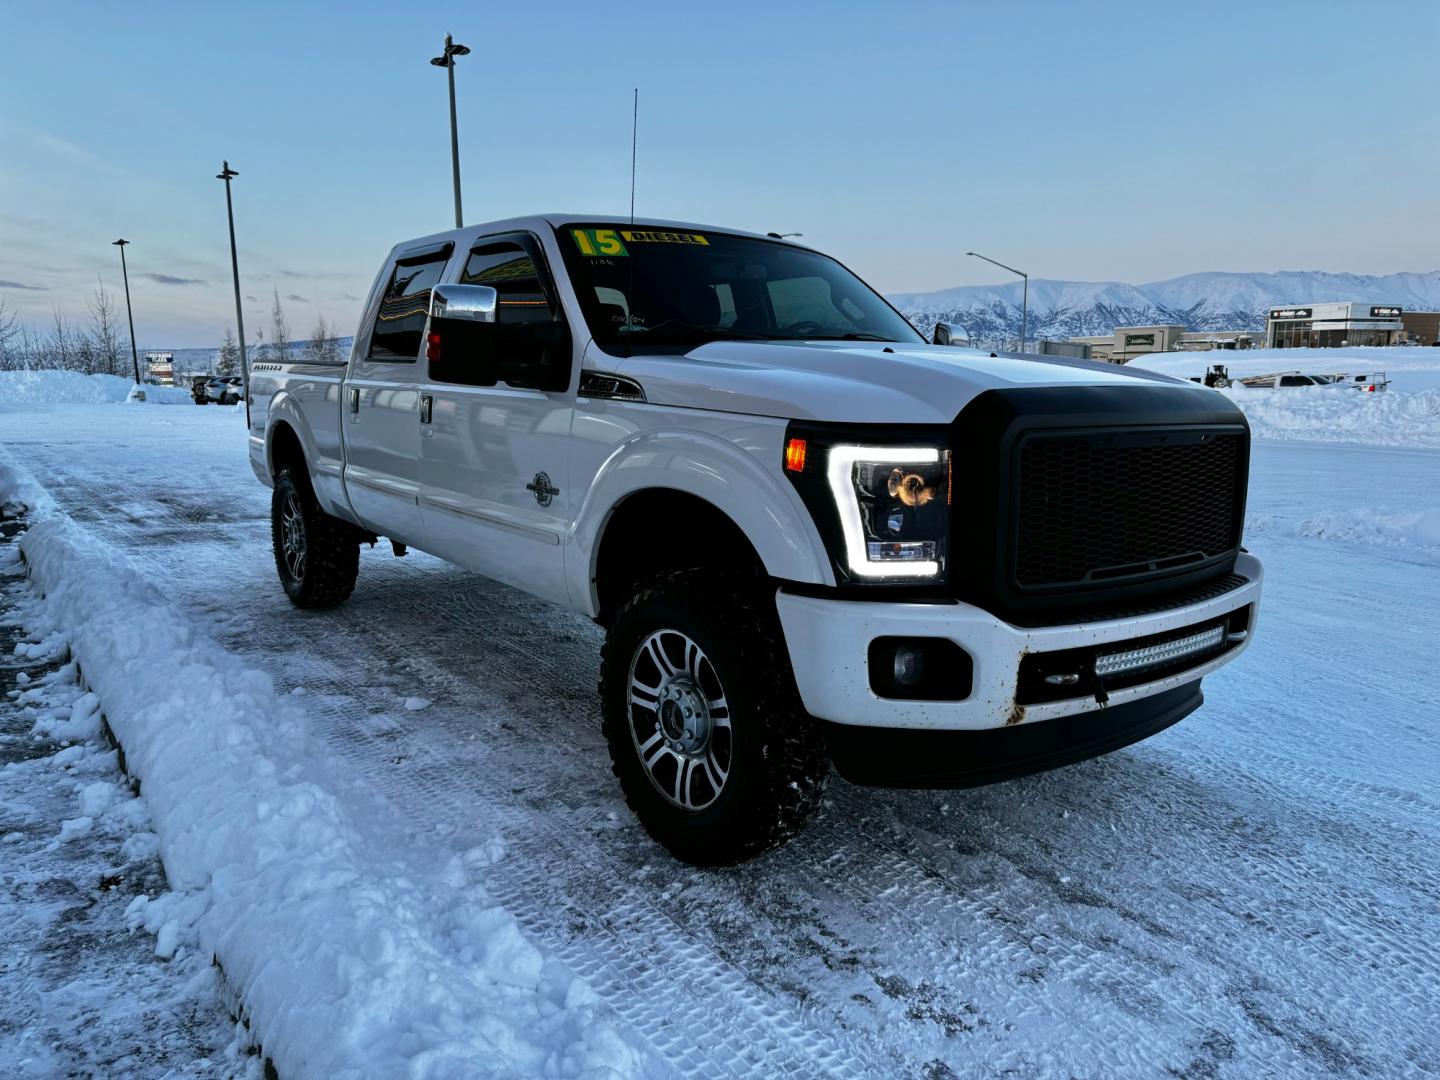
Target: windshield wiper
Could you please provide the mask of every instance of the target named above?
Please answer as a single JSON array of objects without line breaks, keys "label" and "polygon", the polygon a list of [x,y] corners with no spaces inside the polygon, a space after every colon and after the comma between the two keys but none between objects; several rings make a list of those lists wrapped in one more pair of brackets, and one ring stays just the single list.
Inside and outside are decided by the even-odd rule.
[{"label": "windshield wiper", "polygon": [[896,340],[882,335],[866,332],[849,332],[841,335],[826,335],[820,336],[814,335],[808,336],[806,340],[846,340],[892,342]]}]

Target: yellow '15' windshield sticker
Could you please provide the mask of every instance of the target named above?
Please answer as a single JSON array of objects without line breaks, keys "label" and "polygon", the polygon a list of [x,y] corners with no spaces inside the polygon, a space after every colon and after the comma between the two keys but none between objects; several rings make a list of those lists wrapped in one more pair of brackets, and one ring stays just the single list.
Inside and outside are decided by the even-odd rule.
[{"label": "yellow '15' windshield sticker", "polygon": [[585,256],[625,256],[629,254],[624,243],[672,243],[701,245],[708,246],[708,240],[703,235],[672,231],[595,229],[573,229],[572,234],[579,249]]}]

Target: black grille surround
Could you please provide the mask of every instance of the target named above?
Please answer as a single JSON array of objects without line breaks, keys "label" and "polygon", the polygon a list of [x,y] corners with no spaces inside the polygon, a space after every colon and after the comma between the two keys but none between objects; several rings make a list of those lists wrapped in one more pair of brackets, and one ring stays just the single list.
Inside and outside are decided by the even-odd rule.
[{"label": "black grille surround", "polygon": [[983,392],[960,413],[950,431],[954,466],[950,577],[952,595],[1028,626],[1065,621],[1081,610],[1145,601],[1231,575],[1241,544],[1249,457],[1249,430],[1242,413],[1224,396],[1197,386],[1146,383],[1102,386],[1021,387]]}]

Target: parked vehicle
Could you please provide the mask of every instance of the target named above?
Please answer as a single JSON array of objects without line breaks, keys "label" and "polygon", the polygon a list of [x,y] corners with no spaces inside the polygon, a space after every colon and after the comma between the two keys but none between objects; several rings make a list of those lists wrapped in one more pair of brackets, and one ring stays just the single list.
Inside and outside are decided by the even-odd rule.
[{"label": "parked vehicle", "polygon": [[600,719],[619,784],[640,821],[677,856],[700,863],[730,862],[781,842],[816,809],[830,764],[856,783],[940,787],[985,784],[1103,754],[1160,731],[1200,705],[1202,677],[1239,655],[1254,632],[1262,565],[1240,547],[1250,444],[1244,415],[1224,396],[1158,373],[1067,358],[1009,357],[929,344],[885,300],[834,259],[792,242],[697,225],[548,215],[470,226],[398,244],[379,268],[348,363],[262,362],[251,371],[250,453],[255,474],[272,489],[273,551],[282,588],[299,607],[337,605],[355,588],[360,544],[387,536],[591,617],[605,629],[600,682]]},{"label": "parked vehicle", "polygon": [[1239,380],[1243,386],[1253,389],[1285,389],[1307,387],[1329,387],[1338,385],[1336,377],[1327,375],[1307,374],[1295,371],[1245,377]]},{"label": "parked vehicle", "polygon": [[242,380],[238,377],[221,378],[217,377],[209,380],[206,385],[207,400],[224,405],[232,405],[238,403],[243,395],[243,389]]}]

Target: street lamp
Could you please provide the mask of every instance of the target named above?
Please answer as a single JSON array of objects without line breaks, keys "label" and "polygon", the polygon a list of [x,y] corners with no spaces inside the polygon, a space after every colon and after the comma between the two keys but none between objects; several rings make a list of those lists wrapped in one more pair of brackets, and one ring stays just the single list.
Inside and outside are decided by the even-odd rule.
[{"label": "street lamp", "polygon": [[237,171],[230,169],[227,160],[222,162],[222,172],[215,177],[225,182],[227,208],[237,322],[239,352],[242,370],[242,389],[246,407],[246,421],[248,430],[250,419],[249,375],[241,298],[231,192],[231,179],[239,175]]},{"label": "street lamp", "polygon": [[454,57],[470,54],[470,50],[467,46],[453,43],[451,35],[446,34],[443,54],[430,60],[431,65],[447,68],[449,91],[450,122],[452,149],[452,166],[455,208],[455,227],[459,228],[463,226],[459,161],[454,74]]},{"label": "street lamp", "polygon": [[135,382],[138,387],[141,383],[141,379],[138,364],[138,355],[136,349],[133,313],[131,306],[130,292],[128,286],[128,269],[124,249],[130,242],[122,238],[113,242],[113,246],[119,246],[122,260],[122,270],[127,306],[127,316],[129,323],[132,360]]},{"label": "street lamp", "polygon": [[1022,329],[1019,352],[1024,353],[1028,326],[1028,274],[1006,265],[988,257],[975,252],[966,252],[968,256],[977,257],[1018,275],[1024,279],[1024,287],[1022,305]]}]

